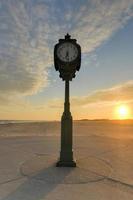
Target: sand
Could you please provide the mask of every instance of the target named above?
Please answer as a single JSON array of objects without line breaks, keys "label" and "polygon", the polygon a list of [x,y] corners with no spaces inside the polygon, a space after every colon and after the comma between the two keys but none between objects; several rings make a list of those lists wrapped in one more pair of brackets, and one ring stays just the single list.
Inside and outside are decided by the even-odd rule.
[{"label": "sand", "polygon": [[76,121],[74,124],[74,155],[77,161],[77,168],[72,169],[64,168],[56,168],[55,165],[59,155],[60,145],[60,122],[37,122],[9,124],[0,125],[0,200],[57,200],[68,199],[89,200],[87,199],[96,200],[133,200],[133,121]]}]

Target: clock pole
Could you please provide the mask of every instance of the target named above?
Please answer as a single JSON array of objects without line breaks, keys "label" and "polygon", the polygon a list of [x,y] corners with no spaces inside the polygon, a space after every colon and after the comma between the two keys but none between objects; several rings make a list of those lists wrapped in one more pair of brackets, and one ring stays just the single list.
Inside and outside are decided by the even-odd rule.
[{"label": "clock pole", "polygon": [[59,42],[55,45],[54,50],[54,60],[55,70],[60,72],[60,79],[61,77],[64,82],[65,80],[65,95],[64,110],[63,114],[61,118],[61,147],[60,156],[59,160],[56,165],[58,167],[76,167],[76,163],[73,158],[73,136],[72,138],[73,130],[73,121],[72,116],[70,111],[69,92],[69,81],[73,81],[71,80],[76,77],[75,76],[76,71],[79,71],[81,63],[81,48],[76,39],[71,39],[71,35],[67,34],[64,39],[59,39]]},{"label": "clock pole", "polygon": [[69,93],[69,80],[65,80],[65,96],[64,111],[61,120],[61,147],[60,158],[58,162],[57,161],[57,166],[72,167],[76,167],[76,163],[73,159],[72,139],[72,130],[73,124],[72,126],[73,121],[70,110]]}]

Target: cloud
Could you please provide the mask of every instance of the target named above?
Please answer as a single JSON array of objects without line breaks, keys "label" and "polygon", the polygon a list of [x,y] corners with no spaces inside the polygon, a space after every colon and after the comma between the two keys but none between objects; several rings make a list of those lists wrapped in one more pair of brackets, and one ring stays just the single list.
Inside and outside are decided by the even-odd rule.
[{"label": "cloud", "polygon": [[126,23],[128,19],[130,19],[133,15],[133,1],[131,0],[120,0],[122,1],[117,0],[113,1],[107,0],[91,0],[93,1],[88,1],[87,5],[81,5],[81,6],[78,12],[77,10],[77,16],[74,12],[73,14],[73,18],[75,16],[74,21],[75,19],[75,25],[73,29],[73,33],[78,40],[79,40],[82,45],[82,48],[84,52],[91,52],[103,42],[107,40],[113,34]]},{"label": "cloud", "polygon": [[84,105],[92,103],[100,103],[111,102],[115,103],[118,102],[133,101],[133,81],[129,81],[121,85],[117,85],[117,86],[107,89],[96,91],[91,94],[90,95],[79,98],[73,98],[72,103],[78,105]]},{"label": "cloud", "polygon": [[[120,102],[127,103],[133,102],[133,81],[129,81],[120,85],[117,85],[111,88],[99,90],[87,95],[88,96],[76,97],[72,97],[71,100],[72,107],[87,106],[92,104],[96,104],[105,105],[106,103],[111,104],[116,104]],[[55,99],[49,103],[49,106],[52,108],[60,108],[61,105],[63,105],[63,100],[59,99]]]},{"label": "cloud", "polygon": [[[1,1],[0,13],[0,95],[1,103],[4,102],[8,103],[11,100],[16,99],[18,95],[31,95],[36,93],[42,88],[47,85],[48,81],[47,74],[47,69],[51,63],[49,50],[47,38],[42,38],[43,34],[45,36],[41,31],[42,24],[37,24],[42,16],[34,5],[30,7],[31,11],[26,8],[26,1],[18,1],[14,0],[12,1]],[[37,20],[35,15],[35,12],[38,13]],[[46,14],[46,11],[43,13]]]},{"label": "cloud", "polygon": [[92,0],[88,1],[68,0],[69,1],[62,0],[60,3],[56,0],[40,0],[36,1],[32,0],[14,0],[10,1],[0,0],[0,99],[10,99],[14,98],[18,95],[22,96],[35,94],[43,88],[47,86],[48,80],[47,69],[53,65],[53,49],[54,45],[66,32],[70,32],[72,36],[77,38],[82,47],[83,53],[90,53],[103,42],[109,38],[116,30],[124,25],[126,21],[132,17],[133,0],[117,0],[113,1],[107,0]]}]

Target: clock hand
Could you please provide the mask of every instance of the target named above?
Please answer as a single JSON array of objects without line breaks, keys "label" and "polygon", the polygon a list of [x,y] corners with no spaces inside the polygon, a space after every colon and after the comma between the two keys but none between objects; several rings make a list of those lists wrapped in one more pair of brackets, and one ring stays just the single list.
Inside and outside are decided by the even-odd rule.
[{"label": "clock hand", "polygon": [[66,58],[69,62],[69,53],[70,52],[66,51]]}]

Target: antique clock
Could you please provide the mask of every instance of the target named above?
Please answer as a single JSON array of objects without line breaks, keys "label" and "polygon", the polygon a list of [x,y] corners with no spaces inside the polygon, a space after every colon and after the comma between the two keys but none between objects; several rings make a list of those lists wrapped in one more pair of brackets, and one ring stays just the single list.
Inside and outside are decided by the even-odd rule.
[{"label": "antique clock", "polygon": [[76,39],[71,39],[71,37],[68,33],[65,37],[65,39],[59,39],[59,43],[55,45],[54,52],[54,61],[55,69],[59,71],[60,73],[60,77],[64,80],[72,80],[75,76],[76,69],[77,70],[79,71],[81,63],[81,49],[79,45],[78,43],[77,45]]}]

